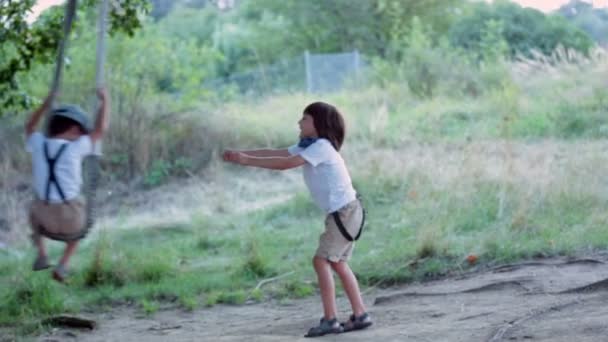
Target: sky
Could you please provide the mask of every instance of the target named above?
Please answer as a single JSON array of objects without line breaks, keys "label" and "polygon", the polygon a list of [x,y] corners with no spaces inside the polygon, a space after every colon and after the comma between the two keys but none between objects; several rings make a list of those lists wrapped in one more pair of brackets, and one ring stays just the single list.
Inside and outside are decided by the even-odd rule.
[{"label": "sky", "polygon": [[38,0],[32,9],[32,12],[29,17],[29,20],[32,21],[45,9],[51,6],[60,4],[64,2],[64,0]]},{"label": "sky", "polygon": [[[546,12],[551,11],[557,9],[561,6],[570,0],[511,0],[516,2],[525,7],[532,7]],[[39,0],[33,8],[33,12],[30,16],[30,20],[35,19],[40,13],[42,11],[50,6],[60,4],[64,2],[64,0]],[[608,0],[585,0],[591,3],[597,7],[608,7]]]},{"label": "sky", "polygon": [[[569,2],[569,0],[513,0],[518,3],[524,7],[533,7],[545,12],[552,11],[557,9],[563,5]],[[608,0],[587,0],[587,2],[592,3],[596,7],[604,7],[608,6]]]}]

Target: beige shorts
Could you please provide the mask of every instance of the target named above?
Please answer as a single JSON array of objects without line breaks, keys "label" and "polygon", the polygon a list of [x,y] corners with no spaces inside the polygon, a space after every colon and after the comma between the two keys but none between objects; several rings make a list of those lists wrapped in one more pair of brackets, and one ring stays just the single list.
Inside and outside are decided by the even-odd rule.
[{"label": "beige shorts", "polygon": [[41,235],[46,235],[52,238],[64,236],[67,240],[71,240],[79,235],[84,229],[86,218],[84,201],[79,198],[63,203],[51,203],[38,199],[33,200],[30,209],[29,215],[30,223],[33,233],[32,237],[35,239]]},{"label": "beige shorts", "polygon": [[[333,216],[330,213],[325,220],[325,230],[321,235],[319,239],[319,245],[317,250],[315,256],[323,258],[332,262],[348,261],[352,255],[354,247],[354,241],[350,241],[345,238],[339,230]],[[349,203],[338,211],[341,220],[348,233],[354,238],[359,232],[363,218],[363,209],[360,201],[356,200]]]}]

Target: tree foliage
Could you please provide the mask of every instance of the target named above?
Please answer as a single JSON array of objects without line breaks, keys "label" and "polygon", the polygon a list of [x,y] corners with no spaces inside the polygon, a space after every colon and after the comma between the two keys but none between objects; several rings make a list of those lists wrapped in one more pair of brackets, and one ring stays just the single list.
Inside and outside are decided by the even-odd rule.
[{"label": "tree foliage", "polygon": [[335,0],[331,1],[321,0],[294,1],[256,0],[242,1],[242,17],[247,21],[255,24],[253,28],[267,38],[269,34],[279,35],[289,48],[299,53],[306,49],[316,52],[337,52],[357,49],[364,53],[374,55],[383,55],[386,51],[386,43],[390,38],[411,25],[413,18],[417,17],[424,21],[425,25],[440,35],[444,33],[448,27],[459,2],[455,0]]},{"label": "tree foliage", "polygon": [[[49,63],[55,56],[59,42],[63,35],[63,25],[64,15],[63,6],[56,6],[48,10],[31,25],[26,20],[36,0],[8,0],[0,2],[0,63],[0,105],[3,109],[0,114],[12,108],[20,108],[30,106],[30,96],[20,85],[17,78],[17,74],[29,71],[35,63]],[[111,1],[110,20],[111,32],[124,32],[131,35],[142,26],[142,15],[146,13],[148,9],[147,0],[121,0],[119,1]],[[97,2],[96,0],[86,0],[80,2],[77,16],[86,16],[91,13]]]},{"label": "tree foliage", "polygon": [[480,50],[484,32],[483,28],[491,21],[502,23],[502,36],[508,44],[510,55],[522,54],[529,55],[531,50],[538,50],[545,54],[551,54],[558,45],[562,45],[563,47],[585,52],[594,44],[587,34],[567,21],[563,17],[556,15],[546,15],[536,9],[524,8],[514,3],[507,1],[496,1],[490,5],[483,2],[476,4],[470,14],[458,21],[451,27],[449,35],[451,43],[455,46],[471,50]]},{"label": "tree foliage", "polygon": [[[401,67],[408,76],[421,82],[410,84],[413,92],[432,97],[441,70],[452,68],[444,57],[453,50],[454,61],[460,55],[473,56],[469,64],[481,60],[495,60],[536,49],[549,54],[559,45],[585,51],[593,44],[587,34],[570,23],[563,16],[549,15],[505,1],[496,1],[492,3],[451,0],[305,0],[292,1],[272,0],[234,0],[234,8],[218,8],[219,0],[148,0],[110,0],[113,5],[111,15],[112,38],[108,43],[108,69],[120,76],[120,89],[132,94],[143,91],[158,94],[155,99],[168,95],[177,97],[186,107],[196,96],[204,82],[302,56],[305,49],[316,54],[358,50],[363,54]],[[0,5],[0,114],[31,107],[31,95],[43,96],[62,31],[63,10],[60,6],[48,10],[32,24],[27,24],[26,17],[35,0],[4,0]],[[72,78],[73,96],[77,96],[92,76],[94,61],[95,0],[81,0],[79,4],[78,16],[68,52],[71,62],[66,64]],[[454,79],[464,79],[461,72]],[[576,8],[579,12],[588,8]]]},{"label": "tree foliage", "polygon": [[601,44],[606,45],[608,44],[608,8],[594,8],[590,3],[579,0],[571,0],[570,2],[563,6],[557,12],[569,20],[575,25],[586,32],[596,41]]}]

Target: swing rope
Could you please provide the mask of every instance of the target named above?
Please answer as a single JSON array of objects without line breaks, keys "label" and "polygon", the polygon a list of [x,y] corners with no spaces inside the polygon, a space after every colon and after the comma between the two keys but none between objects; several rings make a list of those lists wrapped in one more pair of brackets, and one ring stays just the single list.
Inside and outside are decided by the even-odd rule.
[{"label": "swing rope", "polygon": [[62,77],[63,70],[64,64],[64,57],[72,27],[76,12],[77,4],[77,0],[69,0],[66,6],[64,23],[63,30],[63,39],[60,39],[58,48],[58,52],[56,62],[56,66],[54,76],[51,87],[51,96],[53,96],[52,100],[54,100],[56,94],[59,89]]},{"label": "swing rope", "polygon": [[[84,188],[86,203],[86,210],[85,236],[93,225],[96,216],[97,200],[97,188],[100,176],[99,155],[101,152],[101,141],[94,142],[93,151],[97,153],[94,153],[89,156],[85,167],[85,172],[87,176]],[[97,48],[96,51],[96,88],[99,89],[104,85],[104,71],[106,52],[107,12],[108,14],[108,0],[102,0],[99,5]],[[99,106],[97,104],[95,108]]]},{"label": "swing rope", "polygon": [[[96,206],[96,191],[99,179],[100,170],[98,153],[101,153],[101,142],[97,141],[93,147],[93,154],[84,159],[84,177],[85,175],[83,190],[86,204],[85,211],[85,225],[82,231],[75,236],[48,236],[54,239],[61,240],[73,240],[85,237],[94,223]],[[55,71],[51,87],[51,103],[55,104],[55,98],[60,87],[64,68],[65,54],[76,14],[77,0],[68,0],[65,11],[65,16],[63,30],[63,39],[60,40],[57,54]],[[101,88],[104,84],[104,71],[106,46],[107,19],[108,7],[108,0],[100,0],[99,7],[96,60],[96,85],[97,89]],[[97,102],[94,108],[98,107]]]}]

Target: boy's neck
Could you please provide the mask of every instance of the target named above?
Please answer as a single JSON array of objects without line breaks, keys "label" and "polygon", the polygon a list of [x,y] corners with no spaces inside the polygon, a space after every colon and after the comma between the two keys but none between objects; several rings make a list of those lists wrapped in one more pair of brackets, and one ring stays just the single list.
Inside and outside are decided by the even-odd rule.
[{"label": "boy's neck", "polygon": [[60,139],[72,141],[77,140],[81,135],[81,134],[68,131],[63,133],[48,137],[54,139]]}]

